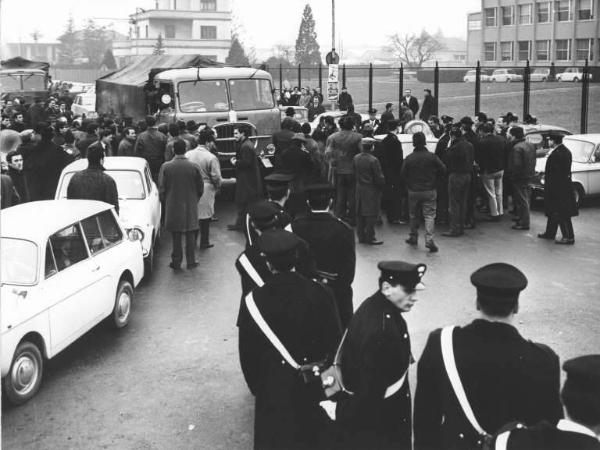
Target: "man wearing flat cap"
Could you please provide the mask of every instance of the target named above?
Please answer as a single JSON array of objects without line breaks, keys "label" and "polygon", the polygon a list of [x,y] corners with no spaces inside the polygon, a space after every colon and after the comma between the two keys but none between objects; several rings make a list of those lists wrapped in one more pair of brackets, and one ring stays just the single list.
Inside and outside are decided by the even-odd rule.
[{"label": "man wearing flat cap", "polygon": [[477,290],[476,305],[481,317],[465,327],[449,327],[435,330],[430,334],[418,366],[414,418],[415,450],[479,449],[505,424],[516,420],[530,426],[544,419],[554,424],[563,416],[559,396],[559,358],[549,347],[523,338],[513,324],[515,315],[519,308],[519,294],[527,285],[527,277],[514,266],[503,263],[494,263],[480,268],[472,274],[471,281]]},{"label": "man wearing flat cap", "polygon": [[365,126],[366,125],[370,125],[372,128],[373,135],[378,134],[377,128],[378,129],[380,125],[380,120],[376,118],[377,110],[378,109],[372,108],[368,110],[369,118],[361,123],[361,131]]},{"label": "man wearing flat cap", "polygon": [[[332,293],[322,285],[305,277],[295,270],[300,239],[293,234],[283,230],[272,230],[264,233],[258,238],[258,246],[273,274],[267,282],[245,297],[240,317],[239,334],[240,362],[247,384],[255,399],[254,449],[324,449],[321,439],[326,435],[326,428],[330,425],[328,416],[318,405],[324,398],[320,377],[316,373],[321,362],[324,368],[332,361],[342,333]],[[316,376],[308,376],[300,366],[308,367]]]},{"label": "man wearing flat cap", "polygon": [[411,402],[408,378],[408,368],[413,361],[407,325],[402,313],[409,313],[417,301],[415,291],[423,288],[421,280],[426,270],[425,264],[412,264],[401,261],[382,261],[377,265],[381,272],[378,291],[363,302],[354,314],[341,346],[341,367],[344,390],[337,402],[336,421],[340,428],[340,448],[362,450],[366,449],[395,450],[411,449]]}]

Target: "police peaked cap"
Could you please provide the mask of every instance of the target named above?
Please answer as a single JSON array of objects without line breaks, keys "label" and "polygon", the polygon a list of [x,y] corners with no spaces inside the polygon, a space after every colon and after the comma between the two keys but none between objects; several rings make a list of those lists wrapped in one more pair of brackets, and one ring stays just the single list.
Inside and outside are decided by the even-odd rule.
[{"label": "police peaked cap", "polygon": [[253,203],[248,207],[248,213],[250,217],[253,221],[264,223],[272,220],[277,217],[278,213],[280,212],[274,204],[266,200],[260,200]]},{"label": "police peaked cap", "polygon": [[424,264],[413,264],[402,261],[382,261],[378,263],[378,268],[381,272],[381,281],[386,281],[393,285],[399,284],[409,289],[423,289],[424,287],[421,280],[425,273],[427,266]]},{"label": "police peaked cap", "polygon": [[565,388],[569,388],[588,395],[596,397],[596,401],[600,404],[600,354],[582,356],[568,360],[563,365],[563,369],[567,375],[567,379],[565,384]]},{"label": "police peaked cap", "polygon": [[273,229],[265,232],[260,235],[257,240],[258,247],[265,256],[267,260],[273,263],[295,263],[297,256],[297,249],[302,241],[294,234],[285,230],[277,229]]},{"label": "police peaked cap", "polygon": [[499,301],[513,300],[517,298],[520,292],[526,288],[528,281],[526,277],[518,268],[506,263],[493,263],[476,270],[471,276],[471,282],[477,289],[478,294],[482,294]]},{"label": "police peaked cap", "polygon": [[294,175],[287,173],[278,172],[267,175],[264,179],[267,185],[280,186],[287,185],[294,179]]}]

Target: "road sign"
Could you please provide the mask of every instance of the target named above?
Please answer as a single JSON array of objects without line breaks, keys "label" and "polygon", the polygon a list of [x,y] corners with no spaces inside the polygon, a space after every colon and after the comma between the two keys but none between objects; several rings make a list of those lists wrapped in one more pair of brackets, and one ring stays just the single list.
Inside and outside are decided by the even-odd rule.
[{"label": "road sign", "polygon": [[333,50],[327,54],[325,60],[328,65],[335,64],[337,65],[339,62],[340,56]]},{"label": "road sign", "polygon": [[339,71],[339,66],[336,64],[330,64],[328,68],[327,93],[328,100],[338,100],[339,88],[339,81],[338,77]]}]

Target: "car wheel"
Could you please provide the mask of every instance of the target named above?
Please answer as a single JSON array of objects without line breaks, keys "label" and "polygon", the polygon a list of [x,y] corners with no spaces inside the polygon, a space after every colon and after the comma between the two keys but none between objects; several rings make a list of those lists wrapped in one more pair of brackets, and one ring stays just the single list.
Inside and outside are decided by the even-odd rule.
[{"label": "car wheel", "polygon": [[579,82],[579,79],[578,78],[574,78],[573,81],[575,83]]},{"label": "car wheel", "polygon": [[512,81],[510,77],[509,77],[506,79],[506,83],[508,83]]},{"label": "car wheel", "polygon": [[[151,276],[153,272],[154,262],[154,246],[152,245],[147,256],[144,259],[144,276],[145,278]],[[154,244],[153,240],[151,244]]]},{"label": "car wheel", "polygon": [[30,341],[23,341],[17,347],[9,372],[3,380],[3,385],[6,396],[12,404],[19,405],[25,403],[37,393],[41,385],[43,370],[43,359],[39,347]]},{"label": "car wheel", "polygon": [[112,316],[112,323],[115,328],[119,329],[125,327],[129,322],[131,309],[131,305],[133,297],[133,288],[129,281],[122,279],[119,283],[117,290]]},{"label": "car wheel", "polygon": [[578,184],[574,184],[573,187],[575,202],[578,209],[581,207],[584,197],[584,192],[582,186]]}]

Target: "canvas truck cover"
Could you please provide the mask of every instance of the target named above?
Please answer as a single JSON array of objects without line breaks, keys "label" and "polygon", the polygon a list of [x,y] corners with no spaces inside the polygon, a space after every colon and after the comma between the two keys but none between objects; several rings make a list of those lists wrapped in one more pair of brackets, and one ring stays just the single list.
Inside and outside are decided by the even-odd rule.
[{"label": "canvas truck cover", "polygon": [[0,61],[0,70],[8,70],[31,69],[37,69],[45,71],[47,74],[49,71],[49,63],[36,61],[31,61],[21,57],[16,57],[11,59]]},{"label": "canvas truck cover", "polygon": [[146,86],[151,84],[154,76],[164,70],[197,67],[203,68],[210,67],[222,67],[222,65],[202,56],[196,55],[153,55],[144,58],[121,69],[96,80],[96,113],[101,114],[107,114],[124,117],[130,117],[136,120],[141,120],[147,115],[146,94]]}]

